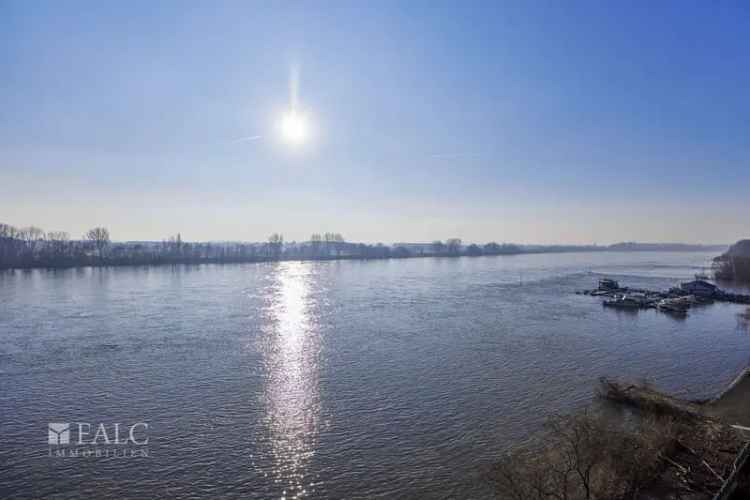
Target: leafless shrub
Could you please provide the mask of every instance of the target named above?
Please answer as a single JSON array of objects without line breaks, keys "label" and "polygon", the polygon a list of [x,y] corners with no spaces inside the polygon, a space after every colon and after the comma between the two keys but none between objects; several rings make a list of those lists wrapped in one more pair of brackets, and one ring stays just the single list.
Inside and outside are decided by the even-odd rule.
[{"label": "leafless shrub", "polygon": [[97,227],[88,231],[85,235],[85,239],[91,241],[95,246],[97,250],[99,257],[102,258],[104,257],[104,252],[106,248],[110,243],[110,236],[109,232],[106,228],[102,227]]},{"label": "leafless shrub", "polygon": [[601,415],[585,412],[578,415],[554,418],[550,421],[543,445],[535,450],[519,450],[509,455],[495,466],[492,474],[498,498],[518,500],[555,500],[634,499],[658,474],[662,466],[664,453],[670,453],[676,440],[676,422],[670,417],[646,418],[629,428],[620,420],[609,419]]}]

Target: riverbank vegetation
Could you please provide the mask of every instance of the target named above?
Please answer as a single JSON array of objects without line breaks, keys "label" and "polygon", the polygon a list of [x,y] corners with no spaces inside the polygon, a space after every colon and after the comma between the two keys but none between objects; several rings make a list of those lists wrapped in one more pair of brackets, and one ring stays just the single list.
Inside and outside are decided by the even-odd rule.
[{"label": "riverbank vegetation", "polygon": [[609,413],[587,410],[580,414],[553,418],[537,445],[513,452],[497,463],[491,473],[498,498],[518,500],[548,500],[672,498],[711,499],[734,471],[735,459],[743,448],[744,441],[739,431],[704,414],[700,404],[682,401],[660,393],[646,385],[626,384],[602,380],[599,395],[605,401],[626,405],[636,411],[632,418],[615,417]]},{"label": "riverbank vegetation", "polygon": [[79,240],[72,240],[68,233],[59,231],[46,232],[35,226],[19,229],[6,224],[0,224],[0,268],[67,267],[109,265],[188,264],[254,262],[288,260],[381,259],[432,256],[444,257],[511,254],[523,253],[522,249],[515,245],[491,243],[481,246],[474,244],[466,246],[457,238],[425,244],[397,244],[393,245],[355,243],[347,242],[340,233],[314,233],[307,242],[285,241],[281,233],[272,233],[266,242],[257,243],[237,242],[185,242],[179,233],[160,242],[141,241],[129,242],[112,242],[109,231],[102,227],[92,228]]},{"label": "riverbank vegetation", "polygon": [[745,282],[750,284],[750,239],[739,241],[730,247],[728,251],[714,259],[714,269],[717,279]]},{"label": "riverbank vegetation", "polygon": [[667,244],[661,245],[632,243],[607,246],[587,245],[525,245],[491,242],[482,245],[474,243],[466,244],[459,238],[423,243],[366,244],[349,242],[338,232],[313,233],[307,242],[286,241],[282,233],[272,233],[265,242],[186,242],[179,233],[160,241],[139,241],[113,242],[107,227],[97,227],[90,230],[80,239],[72,239],[68,232],[60,231],[46,231],[34,226],[19,228],[6,224],[0,224],[0,268],[28,268],[41,267],[58,268],[83,266],[184,264],[254,262],[285,260],[388,259],[394,258],[479,256],[488,255],[511,255],[531,253],[593,252],[606,251],[698,251],[713,248],[696,245]]}]

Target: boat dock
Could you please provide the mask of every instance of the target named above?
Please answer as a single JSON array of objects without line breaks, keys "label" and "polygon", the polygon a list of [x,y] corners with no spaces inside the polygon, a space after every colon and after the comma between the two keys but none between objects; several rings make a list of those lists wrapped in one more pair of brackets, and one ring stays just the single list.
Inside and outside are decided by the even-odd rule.
[{"label": "boat dock", "polygon": [[696,280],[684,283],[677,287],[673,287],[666,291],[659,291],[622,286],[615,280],[606,278],[600,280],[597,288],[590,290],[578,291],[579,294],[602,297],[604,306],[625,309],[650,309],[654,308],[670,314],[684,315],[691,306],[707,304],[715,302],[725,302],[741,304],[750,304],[750,295],[730,293],[720,289],[715,285],[704,280]]}]

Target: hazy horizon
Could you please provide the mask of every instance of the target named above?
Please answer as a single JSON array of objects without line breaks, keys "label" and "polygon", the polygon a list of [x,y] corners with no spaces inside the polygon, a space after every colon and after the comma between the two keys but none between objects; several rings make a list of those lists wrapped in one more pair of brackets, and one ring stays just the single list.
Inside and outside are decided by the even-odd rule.
[{"label": "hazy horizon", "polygon": [[[515,241],[489,237],[473,240],[463,238],[459,235],[454,235],[439,237],[428,240],[400,240],[394,239],[372,240],[354,240],[338,232],[346,243],[362,243],[371,245],[380,244],[390,245],[407,244],[431,244],[437,241],[444,242],[453,238],[461,240],[462,245],[495,243],[502,244],[519,245],[527,247],[540,246],[566,246],[577,247],[592,246],[607,247],[620,244],[653,245],[684,245],[706,247],[729,247],[737,241],[727,242],[706,241],[700,242],[672,241],[651,241],[619,240],[604,242],[586,242],[580,243],[554,242],[541,243],[533,241]],[[104,226],[110,233],[110,241],[114,243],[144,242],[153,243],[160,243],[179,236],[182,241],[200,243],[226,243],[263,244],[268,242],[270,236],[278,234],[282,236],[285,243],[311,243],[311,235],[323,236],[327,231],[314,231],[305,237],[297,238],[289,238],[282,232],[273,232],[266,237],[253,240],[232,238],[201,239],[189,238],[181,231],[174,232],[159,238],[118,238],[116,234],[112,234],[111,228]],[[35,227],[46,233],[50,231],[62,231],[72,240],[86,241],[90,238],[85,234],[91,227],[79,234],[72,233],[62,228],[49,228],[41,227],[37,224],[9,224],[19,230]],[[737,238],[737,240],[750,239],[750,238]]]},{"label": "hazy horizon", "polygon": [[[101,4],[95,2],[35,3],[4,1],[0,11],[0,223],[68,231],[75,239],[94,226],[106,226],[115,240],[162,240],[179,232],[189,241],[264,241],[274,231],[301,242],[315,232],[335,231],[356,242],[427,242],[456,236],[467,242],[503,241],[524,244],[609,244],[623,241],[728,244],[750,235],[748,219],[750,74],[746,61],[748,8],[740,4],[542,2],[449,4],[440,2],[316,3],[185,2]],[[290,106],[306,116],[305,129],[283,132],[300,144],[282,141],[278,123]]]}]

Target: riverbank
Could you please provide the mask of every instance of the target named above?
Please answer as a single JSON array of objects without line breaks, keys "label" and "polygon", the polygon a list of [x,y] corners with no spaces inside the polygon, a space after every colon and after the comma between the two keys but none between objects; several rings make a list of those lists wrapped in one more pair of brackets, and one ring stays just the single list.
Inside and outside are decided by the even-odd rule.
[{"label": "riverbank", "polygon": [[[605,387],[602,396],[608,400],[630,405],[647,414],[672,415],[684,422],[689,422],[688,430],[693,443],[692,447],[678,442],[683,462],[675,460],[675,456],[663,456],[669,465],[659,479],[669,489],[678,490],[686,484],[690,490],[696,487],[715,500],[746,499],[750,493],[750,392],[750,368],[744,368],[718,397],[705,401],[686,401],[643,386],[625,386],[616,383],[602,382]],[[703,469],[703,478],[698,480],[695,476],[695,469]],[[721,440],[714,440],[714,436],[722,436]],[[705,496],[697,495],[690,498],[702,498]],[[717,479],[721,484],[717,490]]]},{"label": "riverbank", "polygon": [[27,269],[64,269],[94,267],[129,267],[185,265],[258,263],[279,262],[393,260],[424,258],[448,258],[494,256],[509,256],[590,252],[604,252],[608,250],[595,250],[591,249],[579,250],[547,250],[543,249],[533,250],[519,250],[495,252],[419,253],[406,250],[402,247],[369,246],[358,253],[343,253],[336,255],[301,255],[292,253],[276,256],[265,251],[236,256],[226,253],[216,256],[202,256],[144,255],[108,256],[103,258],[93,255],[86,255],[73,259],[54,259],[31,261],[19,263],[9,263],[0,258],[0,270]]},{"label": "riverbank", "polygon": [[733,381],[718,397],[708,402],[704,405],[706,413],[731,425],[737,425],[750,428],[750,368],[745,368]]},{"label": "riverbank", "polygon": [[65,268],[87,267],[233,263],[324,260],[371,260],[428,257],[466,257],[536,254],[592,252],[716,252],[726,250],[726,245],[657,244],[623,243],[605,246],[591,245],[540,245],[505,243],[467,244],[456,238],[428,243],[359,243],[345,241],[340,234],[326,233],[324,240],[319,234],[312,235],[311,241],[285,242],[281,234],[273,234],[267,242],[186,242],[179,234],[164,241],[111,241],[106,228],[96,228],[82,240],[69,240],[67,233],[52,232],[47,233],[37,228],[18,229],[0,223],[0,269]]},{"label": "riverbank", "polygon": [[600,380],[598,399],[611,405],[630,407],[635,413],[597,411],[592,408],[577,414],[553,419],[549,424],[540,445],[532,449],[518,450],[496,464],[491,475],[499,498],[531,499],[542,498],[565,498],[571,500],[589,498],[607,498],[615,500],[664,498],[701,500],[746,498],[750,433],[745,428],[750,421],[750,369],[744,369],[720,395],[710,401],[690,401],[674,397],[643,384],[631,384],[605,379]]},{"label": "riverbank", "polygon": [[[449,259],[463,257],[494,257],[503,256],[510,257],[531,255],[570,254],[593,253],[599,254],[615,253],[625,253],[638,254],[650,252],[668,252],[664,250],[615,250],[602,247],[597,249],[589,248],[574,249],[558,248],[545,248],[523,249],[514,251],[492,252],[485,251],[477,252],[441,253],[418,253],[404,250],[400,247],[376,247],[375,250],[362,254],[323,255],[286,255],[276,256],[253,254],[236,256],[228,252],[218,256],[207,256],[195,257],[160,255],[156,256],[140,255],[115,256],[111,255],[104,258],[91,254],[73,258],[51,259],[20,262],[16,259],[4,259],[0,252],[0,271],[13,270],[46,269],[70,269],[96,267],[132,267],[189,265],[194,266],[206,264],[234,264],[280,262],[343,261],[398,260],[428,258]],[[679,253],[688,254],[701,252],[698,250],[680,250]]]},{"label": "riverbank", "polygon": [[650,415],[669,416],[685,424],[682,435],[676,435],[675,446],[670,449],[665,447],[659,453],[667,465],[654,481],[656,493],[674,492],[676,498],[682,498],[684,488],[690,493],[689,498],[710,498],[714,500],[746,499],[750,493],[750,466],[747,459],[750,454],[750,391],[750,368],[746,368],[714,399],[707,401],[686,401],[647,387],[631,385],[627,386],[613,382],[604,381],[601,396],[608,400],[628,405],[637,409],[644,419]]}]

